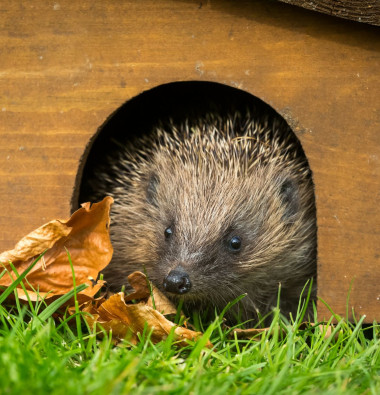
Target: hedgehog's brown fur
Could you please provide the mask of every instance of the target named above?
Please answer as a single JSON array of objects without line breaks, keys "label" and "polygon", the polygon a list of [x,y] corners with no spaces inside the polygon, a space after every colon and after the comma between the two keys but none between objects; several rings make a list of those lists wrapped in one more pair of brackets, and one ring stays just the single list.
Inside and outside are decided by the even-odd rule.
[{"label": "hedgehog's brown fur", "polygon": [[[177,129],[174,125],[166,125],[147,138],[142,138],[132,146],[123,150],[112,161],[117,178],[107,181],[113,187],[106,192],[116,199],[112,214],[111,235],[115,252],[112,262],[104,271],[105,278],[113,288],[119,289],[125,283],[127,275],[136,270],[145,270],[149,278],[160,289],[170,270],[180,265],[187,271],[192,283],[192,289],[183,296],[186,304],[200,307],[210,306],[222,309],[227,303],[245,292],[247,296],[241,301],[246,318],[257,318],[257,313],[266,314],[276,305],[279,285],[281,284],[281,308],[284,313],[296,311],[300,294],[307,280],[316,276],[316,222],[312,181],[307,162],[292,139],[275,128],[257,124],[249,117],[234,116],[225,120],[212,116],[191,126],[187,122]],[[238,235],[242,241],[241,251],[234,252],[228,248],[228,239]],[[164,230],[173,227],[173,238],[165,240]],[[100,174],[98,179],[106,179],[108,174]]]}]

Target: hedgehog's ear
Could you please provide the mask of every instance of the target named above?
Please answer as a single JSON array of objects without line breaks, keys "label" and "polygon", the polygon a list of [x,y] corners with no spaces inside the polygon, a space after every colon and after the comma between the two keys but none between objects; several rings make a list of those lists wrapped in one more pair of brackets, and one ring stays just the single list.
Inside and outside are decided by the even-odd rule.
[{"label": "hedgehog's ear", "polygon": [[284,213],[283,218],[286,222],[290,222],[293,220],[299,209],[299,189],[297,183],[293,179],[289,178],[285,178],[282,182],[280,188],[280,195],[282,203],[285,209]]},{"label": "hedgehog's ear", "polygon": [[148,178],[148,182],[146,190],[146,198],[148,203],[156,207],[157,207],[157,201],[156,197],[157,193],[157,188],[159,184],[159,180],[158,176],[154,173],[151,173]]}]

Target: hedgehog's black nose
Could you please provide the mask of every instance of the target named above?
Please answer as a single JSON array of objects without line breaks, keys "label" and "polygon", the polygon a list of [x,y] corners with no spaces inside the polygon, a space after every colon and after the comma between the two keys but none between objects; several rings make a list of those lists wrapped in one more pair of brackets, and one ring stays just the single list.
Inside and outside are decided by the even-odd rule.
[{"label": "hedgehog's black nose", "polygon": [[182,294],[186,293],[190,290],[192,285],[190,279],[188,275],[181,266],[180,266],[175,269],[171,270],[164,280],[163,284],[165,291],[177,294]]}]

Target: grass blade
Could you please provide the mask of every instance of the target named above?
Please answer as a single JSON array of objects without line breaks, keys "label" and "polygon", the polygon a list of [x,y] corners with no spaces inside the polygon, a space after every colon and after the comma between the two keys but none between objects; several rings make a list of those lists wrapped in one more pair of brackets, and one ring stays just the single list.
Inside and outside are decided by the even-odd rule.
[{"label": "grass blade", "polygon": [[49,305],[43,312],[39,314],[37,318],[42,321],[44,321],[48,319],[56,310],[69,300],[76,294],[82,291],[88,287],[88,284],[82,284],[80,285],[59,298]]},{"label": "grass blade", "polygon": [[46,250],[30,264],[30,265],[13,283],[1,294],[0,299],[0,304],[2,304],[6,299],[20,283],[27,275],[33,268],[46,252],[48,250]]}]

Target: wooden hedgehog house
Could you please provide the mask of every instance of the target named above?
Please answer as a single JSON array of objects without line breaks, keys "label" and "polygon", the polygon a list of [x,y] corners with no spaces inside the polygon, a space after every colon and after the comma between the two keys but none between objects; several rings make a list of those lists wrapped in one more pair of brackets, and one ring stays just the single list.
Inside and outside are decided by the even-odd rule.
[{"label": "wooden hedgehog house", "polygon": [[[318,296],[340,315],[366,315],[365,321],[380,320],[380,32],[380,6],[378,0],[356,1],[335,0],[293,1],[174,1],[106,2],[94,0],[45,2],[33,1],[1,2],[0,35],[2,53],[0,63],[1,95],[0,154],[0,251],[12,248],[18,239],[42,224],[54,218],[67,218],[78,203],[82,179],[92,162],[106,153],[110,140],[144,132],[144,126],[163,115],[190,116],[193,105],[226,104],[230,99],[242,106],[254,102],[259,110],[263,108],[285,119],[301,143],[313,173],[318,225]],[[324,304],[318,301],[319,319],[330,314]],[[317,11],[306,10],[297,4]]]}]

